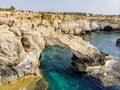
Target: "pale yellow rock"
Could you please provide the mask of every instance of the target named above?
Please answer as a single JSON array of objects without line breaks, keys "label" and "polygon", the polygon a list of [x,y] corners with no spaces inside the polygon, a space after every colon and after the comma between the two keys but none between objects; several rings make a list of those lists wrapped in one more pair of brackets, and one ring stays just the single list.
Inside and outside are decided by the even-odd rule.
[{"label": "pale yellow rock", "polygon": [[[88,71],[92,73],[90,74],[99,74],[106,75],[111,73],[105,72],[108,70],[108,66],[112,69],[114,68],[110,66],[115,65],[112,63],[113,64],[106,62],[101,66],[100,62],[102,59],[103,63],[106,60],[111,60],[114,58],[106,58],[106,55],[102,54],[99,50],[88,42],[84,41],[81,37],[74,35],[80,34],[82,31],[91,30],[93,27],[91,29],[90,24],[91,24],[90,20],[96,20],[96,18],[100,18],[102,17],[94,17],[74,15],[58,14],[52,14],[46,13],[42,14],[36,13],[32,13],[17,11],[19,12],[14,12],[13,15],[8,14],[8,18],[4,15],[6,14],[0,13],[0,24],[1,22],[0,29],[0,78],[0,82],[12,81],[13,79],[17,79],[20,77],[22,77],[27,74],[33,74],[42,75],[38,72],[38,68],[40,64],[39,59],[40,54],[41,54],[45,47],[45,45],[58,45],[58,46],[66,48],[72,51],[73,55],[73,59],[75,56],[77,60],[75,60],[76,66],[80,69],[83,65],[84,67],[83,71]],[[99,27],[100,26],[95,23],[94,22],[94,29]],[[116,77],[119,76],[119,72],[115,72],[115,75],[112,76]],[[59,28],[62,32],[55,32],[55,30]],[[34,24],[35,28],[31,30],[32,24]],[[107,21],[107,23],[114,26],[114,25]],[[111,20],[110,16],[109,18],[107,17],[108,20]],[[105,16],[101,19],[105,20]],[[33,67],[31,67],[31,62],[33,65]],[[118,61],[115,63],[119,66],[117,63]],[[14,21],[14,23],[10,22]],[[118,21],[120,20],[119,18]],[[109,65],[106,64],[111,64]],[[102,68],[105,67],[104,69]]]},{"label": "pale yellow rock", "polygon": [[18,28],[10,28],[9,30],[11,31],[17,36],[21,38],[21,33]]}]

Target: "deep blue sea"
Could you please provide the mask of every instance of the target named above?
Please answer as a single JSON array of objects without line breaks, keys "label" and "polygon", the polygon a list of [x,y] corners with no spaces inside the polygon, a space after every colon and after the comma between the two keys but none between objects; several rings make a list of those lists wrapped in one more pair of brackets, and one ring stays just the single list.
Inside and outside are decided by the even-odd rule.
[{"label": "deep blue sea", "polygon": [[[115,90],[113,89],[109,89],[105,87],[103,87],[101,81],[95,77],[87,76],[87,74],[78,72],[72,65],[71,62],[72,52],[64,48],[63,48],[56,46],[46,46],[45,50],[42,52],[41,57],[41,64],[40,68],[42,68],[42,72],[45,78],[48,82],[49,83],[49,87],[48,90]],[[93,33],[89,35],[86,36],[86,40],[90,41],[90,43],[91,43],[95,46],[100,50],[105,53],[111,54],[115,56],[120,57],[120,48],[115,46],[116,39],[120,37],[120,34],[118,33],[111,33],[103,32],[105,33],[100,32],[102,33]]]},{"label": "deep blue sea", "polygon": [[91,33],[91,34],[86,36],[86,40],[87,40],[101,51],[105,53],[110,54],[112,55],[120,58],[120,47],[117,47],[116,45],[116,41],[119,37],[120,39],[120,33],[117,33],[113,32],[115,33],[109,32],[101,32],[97,33]]}]

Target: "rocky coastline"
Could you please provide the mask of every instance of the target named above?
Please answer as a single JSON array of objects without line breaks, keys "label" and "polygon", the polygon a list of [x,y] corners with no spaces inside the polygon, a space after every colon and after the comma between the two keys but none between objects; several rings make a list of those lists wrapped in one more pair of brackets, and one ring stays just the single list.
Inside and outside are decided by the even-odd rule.
[{"label": "rocky coastline", "polygon": [[[40,55],[44,49],[46,45],[55,45],[66,48],[72,51],[73,55],[73,63],[80,71],[84,71],[89,73],[89,74],[97,77],[100,78],[103,83],[104,87],[105,86],[117,85],[120,86],[120,82],[119,78],[120,70],[115,70],[117,69],[113,66],[117,64],[119,68],[120,63],[117,59],[109,55],[101,53],[99,50],[88,42],[83,40],[81,36],[86,34],[87,32],[96,31],[105,31],[105,27],[107,31],[111,31],[111,29],[116,30],[119,32],[120,24],[120,20],[119,16],[116,20],[116,17],[111,19],[111,17],[101,16],[92,16],[94,17],[89,16],[71,15],[46,13],[28,12],[17,11],[13,11],[11,12],[0,12],[0,63],[0,83],[11,82],[15,80],[17,80],[27,75],[33,74],[37,76],[41,79],[43,78],[42,73],[41,74],[39,69],[40,61]],[[114,72],[113,74],[110,72]]]}]

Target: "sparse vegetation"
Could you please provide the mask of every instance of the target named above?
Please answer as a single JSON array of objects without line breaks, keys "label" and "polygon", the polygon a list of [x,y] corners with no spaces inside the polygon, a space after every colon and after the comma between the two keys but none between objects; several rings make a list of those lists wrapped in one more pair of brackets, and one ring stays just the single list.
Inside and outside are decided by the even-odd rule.
[{"label": "sparse vegetation", "polygon": [[10,8],[0,8],[0,11],[14,11],[15,9],[15,7],[14,6],[10,6]]},{"label": "sparse vegetation", "polygon": [[15,10],[15,8],[16,7],[12,6],[8,9],[13,10]]}]

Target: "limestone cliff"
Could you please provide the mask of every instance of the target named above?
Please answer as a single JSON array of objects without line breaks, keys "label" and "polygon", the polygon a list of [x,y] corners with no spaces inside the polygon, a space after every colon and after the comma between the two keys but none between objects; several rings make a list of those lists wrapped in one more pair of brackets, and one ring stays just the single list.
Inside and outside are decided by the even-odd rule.
[{"label": "limestone cliff", "polygon": [[[90,73],[92,75],[94,75],[94,68],[90,68],[94,66],[94,67],[99,66],[98,71],[100,71],[102,67],[105,67],[106,61],[113,60],[115,60],[115,58],[111,57],[109,59],[105,59],[107,58],[106,54],[101,53],[100,51],[88,42],[84,41],[81,37],[77,36],[74,36],[74,34],[79,34],[84,31],[86,30],[90,30],[90,22],[87,20],[81,20],[80,16],[62,15],[51,15],[46,16],[42,14],[34,13],[21,13],[17,12],[7,17],[3,16],[4,17],[0,17],[0,24],[1,22],[0,29],[0,81],[1,83],[6,82],[11,82],[11,81],[19,78],[25,75],[32,74],[40,75],[42,79],[42,75],[39,72],[39,64],[40,66],[39,58],[41,53],[45,47],[45,45],[57,45],[61,47],[65,47],[73,52],[73,64],[81,71],[86,71]],[[97,25],[93,23],[94,29],[99,27]],[[109,69],[108,68],[103,69],[102,76],[104,72],[104,71]],[[34,24],[34,27],[32,27],[32,24]],[[61,30],[57,29],[62,29],[62,32]],[[113,68],[112,66],[111,69]]]}]

